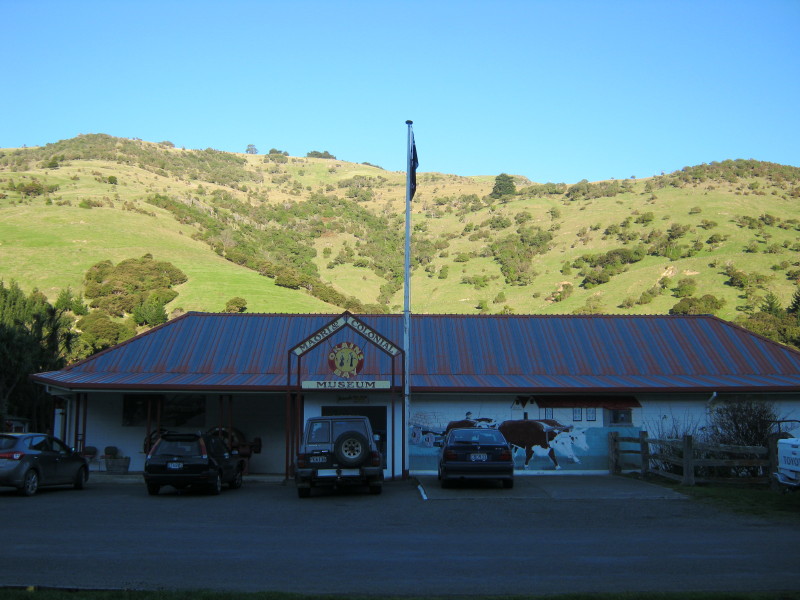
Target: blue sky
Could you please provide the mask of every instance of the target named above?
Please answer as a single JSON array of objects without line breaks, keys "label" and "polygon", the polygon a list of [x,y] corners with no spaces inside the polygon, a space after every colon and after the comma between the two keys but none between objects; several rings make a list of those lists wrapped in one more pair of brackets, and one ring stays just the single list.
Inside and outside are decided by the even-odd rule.
[{"label": "blue sky", "polygon": [[169,140],[179,147],[242,152],[253,143],[262,154],[274,147],[302,157],[311,150],[328,151],[343,160],[376,164],[390,170],[406,169],[406,119],[413,119],[421,170],[466,175],[519,174],[541,183],[648,176],[706,162],[746,157],[800,166],[800,0],[541,1],[525,0],[222,1],[193,0],[81,1],[0,0],[3,90],[0,94],[0,148],[41,145],[87,132],[157,141]]}]

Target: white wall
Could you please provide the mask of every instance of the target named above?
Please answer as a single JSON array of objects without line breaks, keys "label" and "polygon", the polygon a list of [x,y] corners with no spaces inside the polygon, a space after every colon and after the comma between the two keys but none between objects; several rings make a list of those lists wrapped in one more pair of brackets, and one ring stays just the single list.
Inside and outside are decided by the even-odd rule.
[{"label": "white wall", "polygon": [[[285,393],[275,394],[243,395],[233,396],[233,426],[243,432],[249,441],[261,436],[263,451],[251,457],[249,467],[250,473],[283,473],[285,466]],[[89,397],[87,414],[85,446],[95,446],[102,455],[106,446],[116,446],[124,456],[131,457],[130,471],[141,471],[145,463],[144,443],[146,432],[146,426],[123,426],[123,395],[114,393],[91,393]],[[220,424],[218,394],[208,394],[206,400],[206,413],[203,426],[199,428],[202,432]],[[73,446],[75,402],[69,402],[63,420],[66,425],[65,442]],[[225,399],[223,407],[223,425],[228,425],[227,411],[228,403]],[[94,470],[102,468],[102,461],[94,461],[90,466]],[[62,426],[60,418],[55,427],[56,435],[61,435]],[[183,431],[196,431],[196,428],[178,428]]]},{"label": "white wall", "polygon": [[[307,418],[322,415],[322,406],[348,406],[381,407],[386,409],[387,443],[385,456],[386,464],[384,471],[385,478],[402,478],[403,463],[402,440],[403,402],[401,397],[387,393],[359,394],[357,401],[353,396],[341,396],[334,392],[313,392],[305,394],[303,419],[304,423]],[[392,412],[393,398],[394,400],[394,416]]]},{"label": "white wall", "polygon": [[[561,453],[557,466],[565,470],[602,470],[606,469],[607,437],[609,430],[624,431],[623,435],[637,435],[640,429],[647,430],[650,436],[690,433],[705,426],[711,394],[638,395],[641,407],[632,410],[633,422],[631,428],[607,427],[603,420],[603,410],[597,409],[597,421],[587,421],[585,411],[581,413],[581,420],[573,420],[572,408],[553,409],[551,415],[533,404],[517,405],[514,395],[490,394],[430,394],[413,396],[407,425],[408,453],[407,470],[435,470],[439,449],[433,444],[445,430],[449,422],[464,419],[469,411],[472,419],[485,419],[486,426],[507,420],[538,419],[551,418],[584,433],[589,450],[574,448],[573,457]],[[249,472],[283,474],[285,465],[286,397],[284,393],[239,395],[233,397],[233,426],[244,432],[249,440],[260,437],[263,445],[262,452],[251,457]],[[115,446],[131,459],[131,471],[143,470],[145,427],[126,427],[122,425],[123,394],[93,393],[89,395],[86,428],[86,445],[97,447],[101,454],[106,446]],[[379,406],[387,409],[388,444],[386,477],[401,476],[403,467],[402,433],[403,413],[402,397],[385,393],[373,393],[359,397],[364,406]],[[305,394],[304,419],[321,414],[322,406],[354,403],[352,398],[338,396],[333,392],[314,392]],[[764,399],[773,403],[780,418],[800,420],[800,391],[796,394],[761,396],[735,396],[741,399],[748,397]],[[55,433],[61,435],[61,421],[66,427],[65,443],[74,445],[74,403],[68,402],[65,416],[56,423]],[[218,394],[208,394],[204,430],[220,424]],[[556,467],[547,456],[534,456],[526,470],[552,470]],[[800,424],[788,424],[782,427],[800,437]],[[523,469],[524,456],[516,456],[518,468]],[[735,398],[730,395],[718,395],[716,399]],[[395,411],[393,424],[391,409],[393,398]],[[101,465],[96,461],[91,467],[97,470]]]}]

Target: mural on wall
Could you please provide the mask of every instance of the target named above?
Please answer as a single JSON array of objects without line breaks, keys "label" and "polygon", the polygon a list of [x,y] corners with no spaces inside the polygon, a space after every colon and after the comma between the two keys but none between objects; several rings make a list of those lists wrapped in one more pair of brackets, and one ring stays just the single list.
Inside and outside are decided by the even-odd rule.
[{"label": "mural on wall", "polygon": [[[607,468],[607,436],[610,429],[605,427],[578,427],[552,419],[509,419],[501,420],[485,417],[475,418],[468,411],[464,419],[447,421],[438,413],[431,411],[418,411],[411,415],[409,437],[410,442],[409,451],[411,468],[421,470],[436,470],[439,451],[437,444],[450,429],[468,427],[498,429],[512,446],[514,452],[516,470],[558,470],[562,469],[581,470],[594,470]],[[614,431],[622,431],[619,427]]]}]

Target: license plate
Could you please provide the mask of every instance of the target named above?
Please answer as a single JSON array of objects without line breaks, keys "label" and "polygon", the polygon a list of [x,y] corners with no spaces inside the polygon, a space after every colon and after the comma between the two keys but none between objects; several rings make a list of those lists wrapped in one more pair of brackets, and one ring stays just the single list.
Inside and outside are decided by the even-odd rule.
[{"label": "license plate", "polygon": [[324,456],[311,456],[309,460],[310,463],[325,463],[326,461],[326,457]]},{"label": "license plate", "polygon": [[486,453],[472,453],[470,456],[470,460],[474,462],[477,462],[486,461],[488,457]]},{"label": "license plate", "polygon": [[171,470],[178,470],[183,468],[183,463],[179,462],[168,462],[167,464],[167,468]]}]

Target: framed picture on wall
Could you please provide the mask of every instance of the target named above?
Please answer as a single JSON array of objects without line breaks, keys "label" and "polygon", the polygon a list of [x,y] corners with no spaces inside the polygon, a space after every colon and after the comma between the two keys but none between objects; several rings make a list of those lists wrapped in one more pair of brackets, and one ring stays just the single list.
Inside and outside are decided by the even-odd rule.
[{"label": "framed picture on wall", "polygon": [[586,408],[586,420],[589,421],[596,421],[596,408]]},{"label": "framed picture on wall", "polygon": [[573,416],[572,420],[575,421],[581,421],[582,419],[582,408],[573,408]]}]

